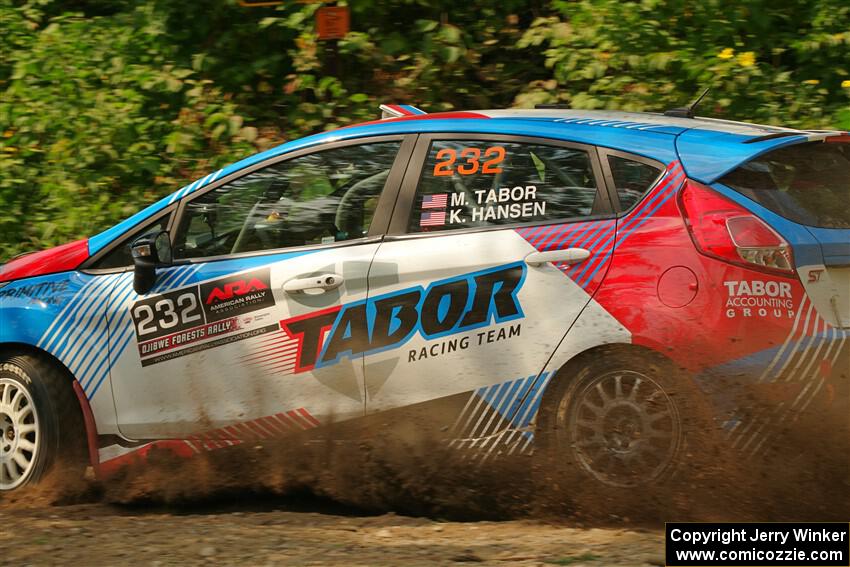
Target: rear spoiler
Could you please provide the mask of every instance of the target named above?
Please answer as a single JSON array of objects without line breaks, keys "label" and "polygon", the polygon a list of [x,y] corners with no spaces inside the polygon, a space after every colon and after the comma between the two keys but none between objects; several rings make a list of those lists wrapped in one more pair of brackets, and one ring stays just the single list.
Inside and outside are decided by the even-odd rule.
[{"label": "rear spoiler", "polygon": [[728,132],[724,132],[696,129],[691,129],[680,134],[676,140],[676,148],[683,167],[688,177],[704,184],[711,184],[741,165],[761,155],[782,147],[799,143],[824,141],[831,142],[850,142],[850,133],[841,131],[819,131],[785,130],[757,136]]}]

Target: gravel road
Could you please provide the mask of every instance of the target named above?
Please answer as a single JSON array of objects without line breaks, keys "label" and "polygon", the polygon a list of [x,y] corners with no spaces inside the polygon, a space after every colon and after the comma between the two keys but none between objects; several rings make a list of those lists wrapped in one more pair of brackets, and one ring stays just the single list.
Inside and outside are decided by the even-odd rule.
[{"label": "gravel road", "polygon": [[[163,455],[151,455],[149,462],[107,482],[70,481],[78,476],[58,467],[36,490],[0,496],[0,565],[252,565],[510,565],[663,565],[663,521],[846,521],[850,505],[850,478],[844,444],[820,443],[809,461],[782,459],[758,468],[750,461],[710,455],[714,468],[694,456],[690,481],[667,493],[633,488],[592,492],[588,483],[563,483],[525,457],[496,466],[472,467],[458,457],[428,446],[415,450],[387,443],[331,445],[321,451],[292,442],[276,447],[252,446],[186,461]],[[810,436],[799,442],[812,445]]]},{"label": "gravel road", "polygon": [[663,533],[659,530],[617,529],[595,529],[525,520],[494,522],[452,522],[387,514],[374,516],[355,513],[319,504],[306,504],[256,507],[256,503],[250,506],[230,505],[181,513],[96,504],[61,506],[0,508],[0,538],[3,548],[0,565],[131,565],[152,566],[179,565],[406,565],[640,565],[663,565]]}]

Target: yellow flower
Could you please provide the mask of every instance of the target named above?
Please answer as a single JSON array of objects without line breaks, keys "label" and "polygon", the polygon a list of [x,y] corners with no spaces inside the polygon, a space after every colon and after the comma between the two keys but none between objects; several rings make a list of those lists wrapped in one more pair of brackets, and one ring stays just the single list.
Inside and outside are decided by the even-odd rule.
[{"label": "yellow flower", "polygon": [[734,55],[734,49],[730,48],[725,48],[717,55],[721,59],[731,59]]},{"label": "yellow flower", "polygon": [[755,56],[754,52],[749,51],[740,54],[737,56],[737,60],[740,65],[744,67],[752,67],[755,63]]},{"label": "yellow flower", "polygon": [[804,84],[813,85],[818,85],[820,81],[815,79],[809,79],[811,80],[807,80],[803,81]]},{"label": "yellow flower", "polygon": [[841,87],[844,88],[850,88],[850,80],[844,80],[843,82],[842,80]]}]

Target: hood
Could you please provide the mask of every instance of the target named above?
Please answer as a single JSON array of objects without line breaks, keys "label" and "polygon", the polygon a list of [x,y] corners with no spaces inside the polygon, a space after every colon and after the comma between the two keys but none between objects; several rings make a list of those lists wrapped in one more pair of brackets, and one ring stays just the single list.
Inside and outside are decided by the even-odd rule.
[{"label": "hood", "polygon": [[83,239],[46,250],[27,254],[19,256],[0,266],[0,282],[5,282],[30,277],[50,274],[72,270],[77,268],[89,257],[88,240]]}]

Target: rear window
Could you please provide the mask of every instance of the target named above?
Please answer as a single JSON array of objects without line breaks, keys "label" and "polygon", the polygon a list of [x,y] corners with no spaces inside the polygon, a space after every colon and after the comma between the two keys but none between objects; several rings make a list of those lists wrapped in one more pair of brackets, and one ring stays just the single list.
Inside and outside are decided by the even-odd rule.
[{"label": "rear window", "polygon": [[747,163],[728,174],[720,181],[772,211],[788,219],[804,225],[827,228],[850,228],[850,144],[817,142],[795,145],[773,151]]}]

